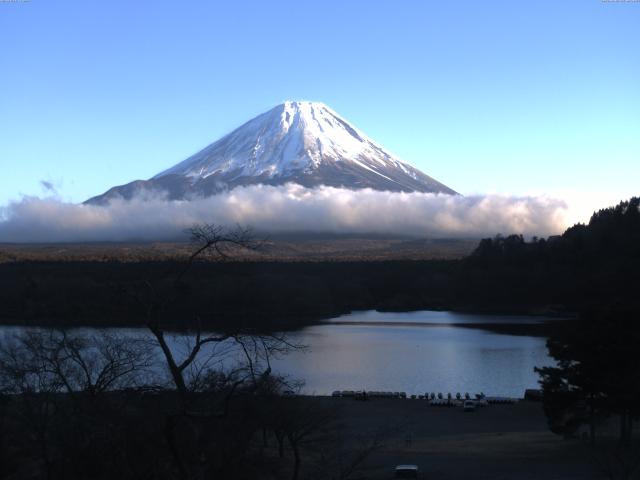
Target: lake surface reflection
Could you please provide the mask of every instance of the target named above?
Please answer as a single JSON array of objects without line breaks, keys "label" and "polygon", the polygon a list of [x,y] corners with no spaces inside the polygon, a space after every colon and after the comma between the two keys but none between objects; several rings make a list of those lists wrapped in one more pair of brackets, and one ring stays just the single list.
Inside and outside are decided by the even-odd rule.
[{"label": "lake surface reflection", "polygon": [[295,341],[310,346],[306,352],[296,352],[273,363],[277,372],[305,380],[305,393],[327,394],[334,390],[353,389],[404,391],[408,393],[440,392],[483,393],[490,395],[522,396],[526,388],[537,388],[538,377],[533,370],[535,366],[553,365],[553,360],[548,357],[544,338],[498,334],[479,329],[454,326],[459,324],[506,323],[534,323],[543,320],[538,317],[513,317],[463,314],[427,311],[403,313],[384,313],[367,311],[354,313],[330,320],[325,324],[307,328],[295,335]]}]

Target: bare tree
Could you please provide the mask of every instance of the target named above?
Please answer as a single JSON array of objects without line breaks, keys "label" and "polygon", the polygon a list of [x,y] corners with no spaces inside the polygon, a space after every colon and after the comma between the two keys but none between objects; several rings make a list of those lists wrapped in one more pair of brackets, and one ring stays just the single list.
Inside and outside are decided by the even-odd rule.
[{"label": "bare tree", "polygon": [[208,224],[198,224],[188,230],[195,249],[184,263],[171,283],[169,290],[158,288],[149,280],[143,282],[131,293],[145,313],[145,324],[154,337],[163,355],[168,371],[180,397],[183,408],[187,407],[186,401],[189,392],[196,388],[204,370],[203,366],[207,367],[223,358],[229,357],[231,351],[237,350],[241,355],[237,359],[243,366],[235,369],[232,376],[236,379],[236,387],[250,381],[254,386],[271,372],[269,358],[274,355],[285,353],[300,346],[290,343],[284,334],[262,334],[246,331],[236,331],[216,333],[205,333],[199,316],[186,326],[190,327],[191,343],[180,359],[167,337],[168,333],[161,320],[161,314],[169,303],[173,302],[178,294],[184,287],[183,282],[195,263],[206,256],[226,261],[236,250],[257,250],[262,243],[255,239],[250,229],[240,227],[230,230],[218,225]]},{"label": "bare tree", "polygon": [[30,435],[36,448],[37,455],[42,463],[46,479],[53,479],[53,461],[51,436],[53,422],[58,410],[58,395],[63,389],[63,383],[58,376],[44,369],[40,363],[19,338],[10,338],[4,337],[0,347],[0,376],[5,392],[20,398],[16,413]]},{"label": "bare tree", "polygon": [[[76,457],[75,452],[94,451],[91,446],[96,436],[100,436],[97,426],[105,433],[109,432],[105,424],[107,402],[102,401],[107,392],[137,385],[144,380],[143,376],[151,361],[151,355],[146,345],[130,337],[120,337],[105,333],[86,336],[76,332],[72,334],[61,330],[28,329],[4,338],[0,346],[0,386],[12,396],[13,413],[18,415],[19,423],[34,441],[46,478],[55,478],[55,466],[67,463],[79,468],[71,459]],[[117,411],[115,407],[107,410]]]},{"label": "bare tree", "polygon": [[[231,399],[239,393],[254,394],[265,389],[271,378],[271,358],[301,347],[292,343],[282,334],[258,332],[239,327],[229,327],[217,332],[207,332],[199,315],[183,324],[188,334],[179,349],[174,336],[167,329],[161,318],[168,308],[188,288],[185,280],[197,262],[208,257],[224,262],[241,250],[256,250],[260,245],[249,229],[238,227],[231,230],[215,225],[205,224],[192,227],[189,231],[193,245],[193,252],[182,264],[172,280],[166,282],[146,280],[140,283],[129,293],[143,310],[146,325],[156,342],[175,388],[179,402],[179,411],[166,414],[164,435],[180,476],[185,479],[203,475],[203,458],[207,458],[206,446],[217,426],[210,423],[216,419],[220,422],[227,418]],[[184,447],[188,442],[201,452],[198,462],[194,461],[195,452]],[[250,437],[258,426],[253,424],[245,433]]]},{"label": "bare tree", "polygon": [[300,476],[303,448],[320,441],[322,437],[329,435],[336,419],[336,412],[333,408],[329,408],[318,403],[309,405],[309,400],[295,397],[288,398],[284,397],[280,400],[279,420],[280,424],[276,428],[281,430],[289,445],[293,456],[292,480],[297,480]]},{"label": "bare tree", "polygon": [[385,447],[388,440],[397,434],[400,429],[396,426],[388,428],[384,428],[371,432],[362,432],[354,436],[348,435],[338,427],[334,428],[317,449],[320,454],[316,464],[316,470],[309,478],[340,480],[347,480],[361,474],[366,462],[372,454]]},{"label": "bare tree", "polygon": [[140,338],[111,334],[107,332],[94,333],[90,335],[83,335],[79,333],[69,333],[64,330],[27,330],[14,338],[44,373],[56,377],[68,394],[87,393],[93,396],[111,390],[130,387],[142,382],[141,376],[147,374],[152,362],[152,353],[147,342]]}]

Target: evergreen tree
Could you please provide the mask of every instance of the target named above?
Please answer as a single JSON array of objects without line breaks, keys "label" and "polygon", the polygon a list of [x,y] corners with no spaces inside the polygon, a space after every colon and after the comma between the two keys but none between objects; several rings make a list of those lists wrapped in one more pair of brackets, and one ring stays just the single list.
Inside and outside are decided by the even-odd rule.
[{"label": "evergreen tree", "polygon": [[640,415],[640,364],[637,347],[640,341],[640,321],[638,311],[622,308],[610,308],[605,310],[592,311],[582,315],[579,321],[565,323],[547,342],[550,355],[558,362],[558,366],[535,369],[540,373],[544,397],[544,407],[551,429],[557,433],[574,433],[581,424],[589,424],[592,441],[595,437],[597,417],[617,414],[620,418],[620,441],[624,444],[631,442],[633,419]]}]

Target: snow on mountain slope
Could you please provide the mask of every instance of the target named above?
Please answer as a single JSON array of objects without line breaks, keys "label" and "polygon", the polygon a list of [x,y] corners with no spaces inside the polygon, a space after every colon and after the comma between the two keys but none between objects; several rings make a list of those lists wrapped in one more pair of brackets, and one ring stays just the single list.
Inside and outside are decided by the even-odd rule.
[{"label": "snow on mountain slope", "polygon": [[104,194],[90,199],[87,203],[105,203],[117,196],[129,198],[141,192],[165,191],[171,199],[187,198],[191,195],[206,196],[243,185],[260,184],[278,185],[291,182],[310,187],[326,185],[351,189],[371,188],[376,190],[425,192],[455,194],[451,189],[387,152],[379,145],[352,126],[335,112],[321,102],[287,101],[267,112],[256,117],[189,158],[145,181],[139,181],[113,188]]}]

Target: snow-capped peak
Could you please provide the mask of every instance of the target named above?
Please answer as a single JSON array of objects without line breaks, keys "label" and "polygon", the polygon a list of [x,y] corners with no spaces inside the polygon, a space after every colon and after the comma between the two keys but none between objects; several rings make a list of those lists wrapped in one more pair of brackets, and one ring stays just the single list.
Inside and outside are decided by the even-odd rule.
[{"label": "snow-capped peak", "polygon": [[235,171],[238,176],[266,176],[270,178],[287,175],[295,171],[310,171],[319,166],[323,161],[352,162],[374,173],[378,173],[376,167],[397,167],[409,172],[404,163],[385,151],[381,146],[372,141],[323,103],[307,101],[288,101],[251,120],[206,148],[173,167],[158,174],[154,178],[175,174],[191,177],[205,178],[213,174]]},{"label": "snow-capped peak", "polygon": [[146,181],[137,181],[111,189],[103,195],[89,199],[88,203],[103,203],[114,197],[130,198],[144,191],[163,191],[172,199],[214,195],[221,191],[251,184],[281,185],[289,182],[311,187],[322,185],[352,189],[370,188],[377,190],[455,194],[456,192],[387,152],[323,103],[306,101],[287,101],[249,121],[192,156]]}]

